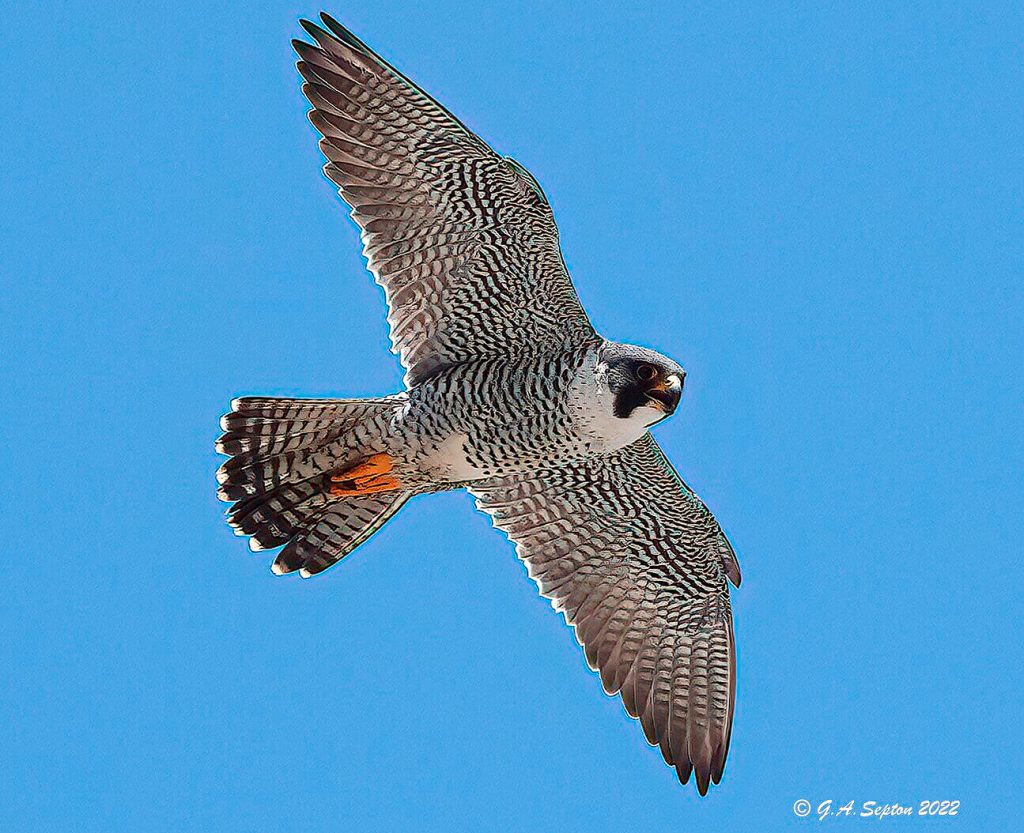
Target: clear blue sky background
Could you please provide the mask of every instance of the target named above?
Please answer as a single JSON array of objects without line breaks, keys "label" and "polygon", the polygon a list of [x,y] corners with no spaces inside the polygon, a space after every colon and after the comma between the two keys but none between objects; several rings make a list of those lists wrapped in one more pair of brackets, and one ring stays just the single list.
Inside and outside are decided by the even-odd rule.
[{"label": "clear blue sky background", "polygon": [[723,785],[704,800],[682,787],[586,667],[570,632],[537,593],[508,545],[461,493],[416,500],[344,565],[311,582],[278,578],[226,528],[214,491],[216,421],[233,395],[382,395],[400,386],[400,369],[387,349],[382,300],[358,255],[357,234],[325,178],[288,44],[314,4],[18,3],[6,8],[0,55],[2,333],[2,521],[7,551],[0,621],[0,827],[5,831],[587,830],[722,831],[813,829],[790,811],[794,800],[963,801],[959,819],[894,821],[901,829],[1000,830],[1019,824],[1022,439],[1023,24],[1020,3],[714,4],[641,4],[390,2],[351,1],[330,10],[543,182],[555,207],[568,263],[593,319],[606,335],[645,342],[680,359],[691,375],[683,409],[656,432],[673,460],[722,520],[740,555],[746,581],[734,595],[741,675],[733,747]]}]

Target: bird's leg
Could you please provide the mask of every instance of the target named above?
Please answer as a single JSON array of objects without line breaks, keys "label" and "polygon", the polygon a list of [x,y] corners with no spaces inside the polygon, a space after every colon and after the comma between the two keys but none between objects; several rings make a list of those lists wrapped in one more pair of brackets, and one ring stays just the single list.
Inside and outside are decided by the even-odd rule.
[{"label": "bird's leg", "polygon": [[372,456],[365,461],[342,471],[336,473],[331,476],[331,495],[339,497],[357,496],[400,489],[400,481],[391,474],[395,462],[388,454],[380,453]]}]

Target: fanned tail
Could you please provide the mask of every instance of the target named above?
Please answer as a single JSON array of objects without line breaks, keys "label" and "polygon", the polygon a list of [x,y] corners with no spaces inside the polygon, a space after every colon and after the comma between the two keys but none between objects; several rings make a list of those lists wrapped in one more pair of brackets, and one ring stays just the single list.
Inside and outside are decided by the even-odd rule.
[{"label": "fanned tail", "polygon": [[349,494],[335,487],[331,478],[371,456],[380,445],[382,423],[401,403],[401,396],[380,399],[323,400],[248,397],[236,400],[220,422],[225,433],[217,440],[217,451],[230,457],[217,472],[219,498],[233,503],[226,516],[237,535],[250,536],[250,549],[257,551],[283,547],[273,564],[274,573],[283,574],[297,571],[306,578],[332,566],[378,530],[408,499],[410,492],[398,490],[369,494]]}]

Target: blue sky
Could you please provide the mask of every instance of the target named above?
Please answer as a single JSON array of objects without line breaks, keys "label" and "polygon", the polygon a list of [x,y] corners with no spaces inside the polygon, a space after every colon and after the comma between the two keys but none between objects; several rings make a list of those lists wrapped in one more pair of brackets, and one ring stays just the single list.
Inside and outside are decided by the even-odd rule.
[{"label": "blue sky", "polygon": [[892,821],[907,829],[1000,830],[1015,824],[1021,767],[1019,600],[1022,528],[1022,193],[1024,23],[1019,3],[779,4],[605,4],[585,12],[576,3],[347,3],[329,10],[542,182],[555,208],[568,264],[595,323],[606,336],[649,344],[679,359],[690,373],[683,408],[656,433],[679,468],[719,516],[739,552],[745,583],[734,595],[741,672],[734,741],[723,785],[704,800],[678,785],[616,701],[605,697],[561,618],[538,596],[510,547],[460,493],[416,500],[342,566],[311,582],[278,578],[224,526],[213,480],[218,416],[236,394],[375,395],[396,390],[402,374],[387,349],[382,300],[359,258],[356,232],[325,179],[288,42],[316,5],[27,3],[7,9],[0,58],[2,345],[2,524],[8,539],[0,653],[0,827],[6,831],[583,830],[791,830],[818,826],[791,813],[794,800],[962,801],[959,818]]}]

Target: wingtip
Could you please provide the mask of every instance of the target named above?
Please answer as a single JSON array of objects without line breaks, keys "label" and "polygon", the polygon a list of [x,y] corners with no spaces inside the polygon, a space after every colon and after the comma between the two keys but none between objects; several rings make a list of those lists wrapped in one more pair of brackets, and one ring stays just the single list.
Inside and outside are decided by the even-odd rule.
[{"label": "wingtip", "polygon": [[[322,36],[328,35],[328,33],[316,23],[304,18],[300,18],[299,21],[300,26],[311,36],[315,38],[319,35]],[[297,41],[293,40],[293,44]]]},{"label": "wingtip", "polygon": [[354,40],[358,42],[354,35],[344,26],[324,10],[320,14],[320,20],[328,31],[351,45]]},{"label": "wingtip", "polygon": [[682,763],[669,764],[675,768],[678,781],[684,786],[688,785],[692,775],[695,785],[700,796],[706,796],[709,791],[712,782],[716,784],[719,782],[721,773],[716,777],[712,767],[691,763],[687,757]]},{"label": "wingtip", "polygon": [[727,577],[732,584],[737,588],[740,586],[742,579],[741,571],[735,551],[725,534],[720,530],[717,543],[718,552]]},{"label": "wingtip", "polygon": [[708,771],[703,771],[698,767],[692,765],[687,758],[684,763],[680,763],[674,764],[678,781],[684,786],[689,784],[691,775],[694,779],[698,793],[704,797],[708,792],[710,780]]},{"label": "wingtip", "polygon": [[712,782],[716,785],[720,783],[724,773],[724,768],[729,746],[728,737],[726,737],[724,741],[719,744],[711,763],[711,776]]},{"label": "wingtip", "polygon": [[337,29],[344,32],[348,30],[326,11],[321,11],[319,17],[325,26],[332,30]]},{"label": "wingtip", "polygon": [[326,12],[321,12],[321,20],[333,36],[350,48],[369,58],[381,61],[384,65],[390,67],[387,63],[350,30],[339,22]]}]

